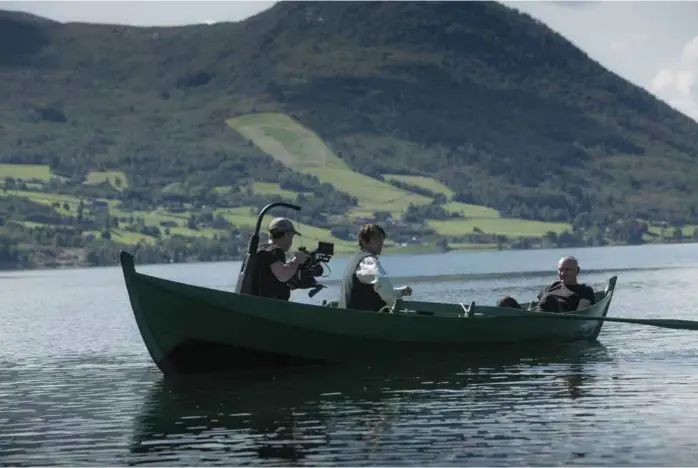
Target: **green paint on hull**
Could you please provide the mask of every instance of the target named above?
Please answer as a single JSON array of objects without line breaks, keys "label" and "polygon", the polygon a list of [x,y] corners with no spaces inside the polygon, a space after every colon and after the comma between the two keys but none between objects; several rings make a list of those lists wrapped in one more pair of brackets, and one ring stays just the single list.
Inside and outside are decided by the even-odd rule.
[{"label": "green paint on hull", "polygon": [[606,315],[613,295],[616,277],[612,277],[605,291],[598,293],[597,304],[576,313],[590,318],[590,320],[558,320],[551,318],[521,319],[522,315],[533,315],[525,310],[488,306],[404,301],[396,313],[377,313],[274,300],[201,287],[163,279],[136,272],[132,254],[121,252],[121,264],[134,315],[145,344],[153,360],[165,375],[173,374],[206,373],[231,370],[276,367],[306,363],[344,363],[409,357],[435,352],[481,348],[485,345],[564,342],[596,339],[604,322],[597,319]]}]

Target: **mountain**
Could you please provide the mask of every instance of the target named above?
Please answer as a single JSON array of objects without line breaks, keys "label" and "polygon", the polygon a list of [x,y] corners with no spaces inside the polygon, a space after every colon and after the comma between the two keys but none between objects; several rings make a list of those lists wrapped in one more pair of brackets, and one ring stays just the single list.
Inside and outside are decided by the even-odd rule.
[{"label": "mountain", "polygon": [[[122,210],[153,211],[180,202],[193,212],[204,206],[242,207],[267,201],[260,188],[276,187],[275,195],[301,199],[324,216],[305,215],[307,222],[329,229],[331,214],[351,219],[381,210],[380,190],[413,200],[407,205],[385,210],[397,217],[443,219],[489,209],[496,216],[572,224],[575,230],[635,218],[683,225],[698,222],[698,197],[693,183],[698,177],[697,123],[601,66],[564,38],[530,17],[493,2],[283,2],[242,22],[178,27],[138,27],[56,22],[23,14],[0,11],[0,176],[8,176],[12,164],[47,166],[58,179],[42,185],[43,192],[98,196],[120,201]],[[98,172],[123,176],[101,178],[102,184],[86,184]]]}]

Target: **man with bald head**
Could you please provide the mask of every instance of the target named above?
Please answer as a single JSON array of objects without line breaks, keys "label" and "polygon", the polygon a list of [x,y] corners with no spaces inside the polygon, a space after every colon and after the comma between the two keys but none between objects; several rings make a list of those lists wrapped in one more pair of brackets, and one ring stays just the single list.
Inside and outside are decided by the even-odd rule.
[{"label": "man with bald head", "polygon": [[[593,288],[585,284],[581,284],[577,281],[580,270],[578,262],[576,258],[571,256],[567,256],[559,259],[557,270],[558,280],[547,287],[537,296],[538,300],[537,310],[549,312],[566,312],[573,311],[585,308],[593,304],[595,300]],[[520,304],[512,297],[507,296],[498,302],[499,307],[506,307],[521,308]]]}]

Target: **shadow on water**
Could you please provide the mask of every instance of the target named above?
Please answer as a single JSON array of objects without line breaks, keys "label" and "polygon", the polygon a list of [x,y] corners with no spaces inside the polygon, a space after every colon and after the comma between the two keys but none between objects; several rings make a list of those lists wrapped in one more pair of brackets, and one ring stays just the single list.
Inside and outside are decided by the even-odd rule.
[{"label": "shadow on water", "polygon": [[[190,464],[214,463],[245,464],[356,463],[366,459],[366,453],[380,450],[380,438],[413,420],[408,414],[418,409],[428,412],[431,405],[437,405],[434,411],[446,413],[460,412],[457,423],[460,427],[478,419],[503,417],[531,398],[574,400],[584,396],[585,386],[593,377],[585,372],[585,366],[612,361],[605,347],[598,343],[579,343],[515,353],[505,351],[477,356],[453,356],[447,359],[427,357],[400,363],[380,363],[366,367],[313,367],[292,369],[271,375],[250,373],[224,376],[207,376],[173,381],[163,379],[153,384],[135,424],[128,463],[135,465],[143,463]],[[369,464],[386,464],[391,458],[383,454]],[[543,383],[533,390],[530,382]]]}]

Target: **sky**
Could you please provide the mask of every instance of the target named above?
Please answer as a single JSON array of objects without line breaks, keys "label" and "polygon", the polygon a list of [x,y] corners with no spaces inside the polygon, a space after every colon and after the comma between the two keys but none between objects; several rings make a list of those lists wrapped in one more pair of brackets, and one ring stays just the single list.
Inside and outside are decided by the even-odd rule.
[{"label": "sky", "polygon": [[[678,110],[698,121],[698,2],[676,1],[515,1],[500,2],[537,18],[568,39],[602,65],[631,82],[646,89]],[[90,1],[0,1],[0,9],[20,10],[61,21],[71,21],[163,26],[222,21],[238,21],[262,11],[273,5],[275,1],[119,1],[94,0]]]}]

